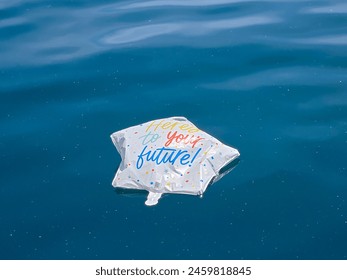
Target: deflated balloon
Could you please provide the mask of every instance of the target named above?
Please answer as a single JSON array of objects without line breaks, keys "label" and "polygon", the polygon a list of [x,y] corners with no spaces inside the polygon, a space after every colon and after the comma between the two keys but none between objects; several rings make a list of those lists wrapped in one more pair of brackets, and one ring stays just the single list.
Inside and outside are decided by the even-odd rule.
[{"label": "deflated balloon", "polygon": [[201,195],[212,181],[214,177],[218,177],[220,170],[240,155],[237,149],[225,145],[215,138],[200,129],[183,117],[173,117],[156,120],[121,130],[112,134],[111,138],[121,157],[122,161],[112,183],[113,187],[147,190],[149,193],[147,198],[146,205],[156,205],[158,201],[163,193],[175,193],[182,194]]}]

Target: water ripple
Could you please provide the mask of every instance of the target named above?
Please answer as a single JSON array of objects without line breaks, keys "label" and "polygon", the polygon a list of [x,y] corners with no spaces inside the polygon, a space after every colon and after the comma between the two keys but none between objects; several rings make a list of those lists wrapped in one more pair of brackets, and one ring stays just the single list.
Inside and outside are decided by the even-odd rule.
[{"label": "water ripple", "polygon": [[324,69],[300,66],[301,67],[291,67],[275,68],[267,70],[259,71],[253,74],[233,78],[226,81],[202,85],[203,87],[212,89],[245,90],[249,90],[269,86],[280,86],[297,85],[297,84],[309,86],[310,85],[336,85],[341,86],[343,81],[345,81],[347,76],[347,70],[341,69]]},{"label": "water ripple", "polygon": [[347,45],[347,35],[338,34],[336,35],[332,35],[315,37],[298,39],[294,40],[296,44],[306,44],[311,45],[309,44],[316,45],[326,45],[343,46]]},{"label": "water ripple", "polygon": [[164,24],[155,24],[151,25],[134,27],[117,31],[104,37],[99,40],[105,44],[121,44],[139,41],[165,34],[169,34],[180,29],[180,26],[177,24],[166,23]]},{"label": "water ripple", "polygon": [[[243,0],[192,0],[188,1],[182,0],[152,0],[148,1],[135,2],[121,6],[119,8],[126,9],[146,8],[161,7],[170,6],[193,7],[197,7],[214,6],[230,4],[237,4],[251,2],[260,2],[265,3],[267,2],[274,3],[278,2],[282,3],[287,2],[297,2],[301,0],[290,0],[292,1],[284,0],[265,0],[261,1]],[[304,0],[300,2],[305,2]]]},{"label": "water ripple", "polygon": [[206,6],[213,6],[220,5],[237,3],[244,2],[249,2],[250,0],[246,1],[238,0],[192,0],[188,1],[182,0],[158,0],[154,1],[147,1],[137,2],[125,5],[120,7],[120,8],[124,9],[143,8],[149,8],[167,6],[189,6],[193,7]]},{"label": "water ripple", "polygon": [[[13,7],[4,7],[4,11],[12,15],[0,23],[0,38],[7,38],[0,41],[3,58],[0,62],[0,67],[10,67],[19,63],[25,65],[38,65],[54,63],[61,63],[112,50],[116,47],[144,47],[143,43],[152,46],[164,45],[198,47],[214,47],[242,43],[246,37],[241,35],[248,34],[247,41],[255,40],[255,35],[262,27],[269,26],[284,20],[274,11],[253,10],[251,3],[240,1],[158,1],[136,2],[128,4],[124,2],[88,7],[72,8],[48,6],[43,6],[32,2],[26,3],[19,1],[15,3],[17,12],[9,12]],[[236,13],[235,10],[225,9],[216,15],[205,10],[198,10],[186,9],[185,6],[209,6],[221,4],[243,9],[242,13]],[[137,11],[130,7],[144,7],[147,11]],[[183,7],[173,10],[169,9],[173,5],[178,5]],[[237,33],[237,29],[245,29],[243,33]],[[159,5],[165,5],[165,8],[155,9]],[[166,35],[171,35],[169,41]],[[196,38],[201,38],[197,43]],[[24,5],[30,5],[27,9]]]},{"label": "water ripple", "polygon": [[347,13],[347,4],[345,3],[340,3],[338,4],[334,4],[326,6],[314,7],[309,8],[304,10],[303,12],[305,13],[318,14],[343,14]]},{"label": "water ripple", "polygon": [[[211,21],[170,23],[154,24],[143,26],[139,26],[123,29],[107,35],[100,39],[101,43],[116,45],[140,41],[161,35],[175,34],[177,36],[183,35],[196,36],[200,36],[224,30],[241,28],[256,25],[260,25],[273,23],[280,20],[276,18],[258,16],[256,17],[246,17],[234,19],[227,19]],[[186,38],[181,44],[188,40]],[[207,41],[205,45],[209,45]]]}]

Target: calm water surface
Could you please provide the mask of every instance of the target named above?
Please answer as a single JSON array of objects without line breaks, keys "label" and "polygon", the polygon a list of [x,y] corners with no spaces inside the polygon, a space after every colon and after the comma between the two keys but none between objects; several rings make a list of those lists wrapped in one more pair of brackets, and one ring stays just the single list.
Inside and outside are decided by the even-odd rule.
[{"label": "calm water surface", "polygon": [[[0,259],[347,259],[347,204],[347,6],[346,1],[284,1],[198,0],[86,1],[0,0]],[[233,171],[207,190],[203,198],[180,195],[166,195],[155,208],[144,206],[145,194],[116,192],[110,184],[121,160],[109,137],[112,132],[150,120],[171,116],[185,116],[201,128],[226,143],[239,149],[242,159]]]}]

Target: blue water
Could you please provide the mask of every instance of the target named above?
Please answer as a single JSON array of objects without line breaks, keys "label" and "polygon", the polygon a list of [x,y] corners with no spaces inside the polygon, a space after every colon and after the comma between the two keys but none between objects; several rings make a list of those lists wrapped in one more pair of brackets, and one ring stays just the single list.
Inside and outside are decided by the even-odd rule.
[{"label": "blue water", "polygon": [[[197,0],[85,1],[1,0],[0,8],[0,259],[347,259],[347,50],[347,5],[345,1],[285,1]],[[150,120],[171,116],[185,116],[200,128],[241,151],[240,161],[234,170],[208,189],[202,198],[185,195],[166,195],[156,207],[145,207],[145,193],[117,192],[110,185],[121,159],[109,138],[112,132]]]}]

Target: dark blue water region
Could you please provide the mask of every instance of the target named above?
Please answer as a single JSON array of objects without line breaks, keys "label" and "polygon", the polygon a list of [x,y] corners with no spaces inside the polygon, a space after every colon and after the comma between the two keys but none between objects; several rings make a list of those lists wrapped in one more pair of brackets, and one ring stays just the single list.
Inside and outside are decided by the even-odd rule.
[{"label": "dark blue water region", "polygon": [[[347,145],[347,6],[344,1],[193,1],[166,0],[130,1],[58,1],[16,1],[0,3],[0,259],[347,259],[347,175],[346,171]],[[241,154],[240,161],[232,171],[206,190],[203,198],[187,195],[165,195],[157,206],[145,207],[146,192],[116,190],[110,186],[121,159],[110,139],[110,134],[121,129],[148,121],[171,116],[183,116],[224,143],[238,149]]]}]

